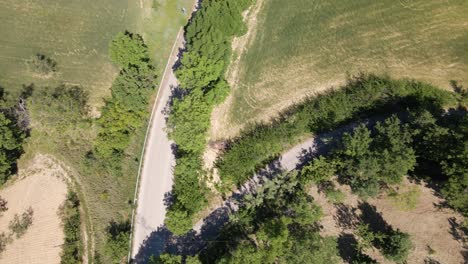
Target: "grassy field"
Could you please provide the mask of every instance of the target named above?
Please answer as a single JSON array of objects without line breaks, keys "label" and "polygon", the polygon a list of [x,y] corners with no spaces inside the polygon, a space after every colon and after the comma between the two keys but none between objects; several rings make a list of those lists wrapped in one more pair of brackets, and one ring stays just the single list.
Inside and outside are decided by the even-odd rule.
[{"label": "grassy field", "polygon": [[215,138],[233,135],[247,121],[264,120],[303,97],[340,84],[345,80],[347,73],[353,74],[363,71],[388,74],[394,77],[409,77],[432,83],[440,87],[449,88],[449,80],[459,80],[466,86],[468,82],[468,33],[466,29],[468,25],[468,2],[464,0],[409,0],[353,1],[335,0],[331,1],[289,0],[286,4],[279,0],[266,0],[257,17],[255,35],[243,54],[237,67],[238,75],[232,80],[234,92],[228,103],[222,106],[223,110],[214,123],[223,124],[214,128],[212,133]]},{"label": "grassy field", "polygon": [[[156,65],[162,67],[171,48],[171,43],[179,27],[184,25],[185,18],[181,11],[182,6],[190,10],[192,0],[143,0],[125,1],[101,0],[97,1],[87,0],[75,1],[57,0],[28,0],[22,1],[4,0],[0,12],[0,17],[2,21],[0,47],[0,86],[10,89],[20,89],[25,84],[47,85],[51,86],[62,83],[67,84],[80,85],[90,92],[92,106],[102,106],[102,97],[108,95],[111,83],[117,72],[116,68],[110,63],[107,50],[110,41],[117,32],[124,30],[141,33],[147,40],[155,59]],[[27,60],[37,53],[45,54],[57,62],[57,73],[49,78],[43,78],[32,73],[27,66]]]},{"label": "grassy field", "polygon": [[[120,31],[127,30],[141,34],[148,45],[157,68],[157,75],[161,75],[179,29],[185,24],[189,14],[184,15],[181,11],[182,6],[190,12],[194,0],[128,0],[118,1],[106,0],[92,1],[88,0],[76,1],[27,0],[22,2],[7,0],[2,3],[0,14],[3,23],[0,31],[3,37],[0,41],[0,86],[10,93],[18,92],[24,84],[35,83],[36,94],[45,86],[54,87],[59,84],[79,85],[90,94],[90,106],[98,111],[103,102],[103,98],[109,95],[111,84],[117,73],[117,68],[112,65],[108,57],[109,41]],[[105,173],[84,163],[84,157],[91,148],[98,128],[92,120],[83,121],[75,120],[72,113],[60,113],[35,95],[28,102],[32,126],[31,137],[25,142],[25,153],[19,163],[20,169],[39,153],[52,155],[65,165],[75,182],[83,202],[90,244],[88,255],[92,250],[103,256],[105,228],[112,219],[118,220],[130,217],[140,154],[146,127],[139,129],[133,136],[131,145],[126,152],[126,158],[123,163],[123,176],[117,177]],[[38,77],[28,69],[26,61],[37,53],[42,53],[57,61],[57,73],[49,78]],[[106,257],[102,256],[103,263],[110,263]]]}]

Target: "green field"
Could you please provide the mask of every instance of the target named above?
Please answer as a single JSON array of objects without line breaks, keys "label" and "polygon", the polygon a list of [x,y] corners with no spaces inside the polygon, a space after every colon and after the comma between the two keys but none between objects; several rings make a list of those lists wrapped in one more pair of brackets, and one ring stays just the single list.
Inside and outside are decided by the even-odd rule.
[{"label": "green field", "polygon": [[[97,126],[95,120],[84,120],[78,115],[71,112],[57,110],[57,106],[68,102],[51,102],[50,91],[48,97],[40,96],[45,86],[54,87],[60,84],[78,85],[88,92],[90,97],[89,103],[93,109],[99,111],[98,107],[103,105],[103,98],[109,95],[112,82],[119,70],[111,63],[108,54],[109,41],[119,32],[125,30],[142,34],[151,52],[158,76],[162,75],[167,60],[180,27],[185,25],[189,14],[184,15],[181,11],[182,6],[190,11],[194,0],[123,0],[119,1],[105,0],[58,1],[46,0],[33,0],[19,1],[7,0],[2,3],[0,14],[2,21],[0,47],[0,87],[4,87],[7,92],[14,94],[20,90],[23,84],[35,83],[35,92],[28,102],[31,121],[31,135],[26,141],[24,147],[25,153],[19,163],[20,169],[38,153],[49,154],[65,165],[74,181],[85,211],[84,219],[86,223],[88,238],[88,258],[92,258],[94,250],[100,256],[103,263],[110,263],[104,252],[105,240],[105,229],[111,220],[130,219],[134,190],[140,155],[146,128],[143,124],[147,120],[141,120],[143,127],[134,133],[122,164],[123,176],[117,177],[86,163],[85,155],[93,148],[93,142],[97,133]],[[45,54],[57,62],[57,72],[51,78],[43,78],[32,73],[25,62],[37,53]]]},{"label": "green field", "polygon": [[[179,27],[184,24],[185,19],[180,9],[185,6],[189,11],[192,0],[132,0],[101,0],[97,1],[87,0],[74,1],[58,0],[28,0],[22,1],[4,0],[0,12],[0,16],[2,23],[0,30],[2,37],[0,41],[0,85],[8,90],[19,89],[25,84],[47,85],[51,86],[62,83],[81,86],[90,92],[92,105],[100,106],[102,102],[101,98],[107,95],[112,81],[118,71],[109,61],[107,49],[110,41],[117,32],[127,30],[140,33],[146,38],[158,66],[162,66],[171,48],[171,43]],[[49,78],[42,78],[31,73],[25,62],[37,53],[45,54],[57,62],[57,73]],[[159,2],[158,7],[153,8],[153,2]]]},{"label": "green field", "polygon": [[354,74],[362,71],[387,74],[396,78],[407,77],[429,82],[440,87],[449,88],[449,80],[458,80],[466,86],[468,82],[468,0],[398,0],[368,0],[356,1],[334,0],[329,1],[307,0],[290,0],[286,2],[279,0],[266,0],[257,18],[256,34],[240,60],[238,81],[234,86],[233,98],[224,117],[218,123],[230,125],[228,131],[217,130],[218,136],[228,135],[247,122],[260,119],[264,120],[307,95],[341,84],[346,78],[347,73]]}]

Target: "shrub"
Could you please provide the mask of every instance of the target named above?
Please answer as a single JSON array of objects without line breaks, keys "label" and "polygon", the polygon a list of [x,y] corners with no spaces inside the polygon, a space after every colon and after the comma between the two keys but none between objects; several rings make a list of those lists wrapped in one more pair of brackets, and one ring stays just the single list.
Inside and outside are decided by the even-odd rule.
[{"label": "shrub", "polygon": [[52,73],[56,72],[57,68],[56,70],[57,62],[48,57],[42,54],[36,54],[36,55],[30,58],[27,62],[30,68],[30,70],[38,74],[45,76],[51,75]]},{"label": "shrub", "polygon": [[403,263],[405,262],[412,247],[411,240],[409,234],[401,232],[399,230],[395,230],[389,235],[384,238],[381,246],[383,255],[388,259],[394,261],[398,263]]},{"label": "shrub", "polygon": [[4,198],[0,196],[0,213],[7,211],[8,209],[7,204],[9,203]]},{"label": "shrub", "polygon": [[143,66],[149,62],[149,55],[147,47],[144,42],[142,36],[128,32],[119,32],[114,38],[111,42],[109,48],[109,52],[111,60],[122,68],[127,68],[131,66],[139,67]]},{"label": "shrub", "polygon": [[80,203],[77,195],[75,192],[69,191],[64,206],[62,210],[62,216],[64,235],[64,244],[62,245],[61,262],[63,264],[68,264],[81,263],[82,250],[81,231],[80,227],[81,223],[80,213],[79,209]]},{"label": "shrub", "polygon": [[12,242],[12,240],[11,236],[7,235],[3,232],[1,233],[0,234],[0,254],[5,251],[8,244]]},{"label": "shrub", "polygon": [[28,228],[32,225],[33,221],[33,210],[30,206],[28,209],[19,216],[18,214],[15,214],[14,219],[10,221],[9,225],[9,229],[10,229],[12,233],[16,235],[16,238],[19,238],[25,234]]},{"label": "shrub", "polygon": [[107,238],[105,247],[105,251],[112,261],[112,263],[118,264],[122,263],[123,259],[127,256],[129,248],[129,243],[131,227],[129,221],[123,221],[119,222],[111,221],[107,229]]}]

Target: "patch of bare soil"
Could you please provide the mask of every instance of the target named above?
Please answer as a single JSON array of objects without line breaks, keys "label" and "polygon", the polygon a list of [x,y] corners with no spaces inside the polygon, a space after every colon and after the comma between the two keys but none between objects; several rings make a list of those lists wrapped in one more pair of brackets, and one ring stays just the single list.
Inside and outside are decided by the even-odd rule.
[{"label": "patch of bare soil", "polygon": [[[357,224],[361,222],[363,211],[371,209],[375,221],[384,221],[395,229],[399,229],[410,234],[413,245],[413,248],[406,263],[422,263],[429,258],[444,263],[466,263],[462,255],[467,253],[463,243],[467,239],[456,225],[463,222],[463,217],[452,210],[440,206],[444,201],[435,194],[434,190],[423,184],[415,184],[406,180],[397,192],[404,192],[417,187],[420,191],[415,208],[411,210],[404,210],[397,206],[393,200],[385,195],[373,199],[369,199],[366,203],[353,194],[348,186],[336,185],[347,197],[342,204],[334,205],[328,202],[324,194],[319,192],[316,186],[311,187],[310,193],[318,204],[322,207],[324,215],[320,223],[322,235],[339,237],[339,244],[345,247],[350,244]],[[378,250],[367,250],[366,253],[381,263],[393,263],[384,259]]]},{"label": "patch of bare soil", "polygon": [[[264,5],[265,0],[257,0],[254,5],[249,8],[243,15],[248,29],[246,34],[240,37],[233,39],[232,46],[232,54],[230,66],[226,74],[226,78],[232,89],[236,89],[236,86],[239,85],[239,77],[241,69],[240,64],[244,53],[246,52],[256,35],[257,29],[257,16]],[[211,117],[211,122],[210,139],[216,139],[224,138],[228,135],[232,134],[227,132],[230,131],[229,124],[227,122],[231,103],[232,105],[233,95],[232,90],[227,99],[213,110]]]},{"label": "patch of bare soil", "polygon": [[66,179],[66,171],[59,165],[50,158],[44,155],[37,155],[24,170],[20,170],[16,180],[10,183],[0,191],[0,195],[8,201],[8,209],[0,218],[0,232],[9,233],[8,224],[13,218],[15,214],[22,214],[27,208],[31,207],[34,211],[32,224],[23,236],[19,238],[13,237],[12,243],[8,244],[5,251],[0,256],[0,263],[20,264],[47,263],[60,263],[60,257],[61,247],[64,237],[62,229],[61,219],[58,214],[60,207],[66,199],[67,188]]}]

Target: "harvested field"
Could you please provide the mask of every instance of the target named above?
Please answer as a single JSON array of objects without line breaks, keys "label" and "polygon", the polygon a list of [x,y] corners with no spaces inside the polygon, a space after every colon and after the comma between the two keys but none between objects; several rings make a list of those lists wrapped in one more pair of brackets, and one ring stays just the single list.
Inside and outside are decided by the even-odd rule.
[{"label": "harvested field", "polygon": [[30,207],[33,209],[33,222],[24,235],[17,240],[13,235],[13,240],[11,244],[7,245],[6,251],[0,255],[0,263],[19,264],[39,264],[60,263],[60,258],[61,246],[63,243],[63,236],[61,220],[59,216],[59,209],[66,197],[67,188],[66,179],[66,172],[63,168],[48,157],[43,155],[37,155],[26,168],[21,170],[15,181],[11,182],[0,191],[0,195],[8,201],[8,209],[0,218],[0,232],[9,233],[8,226],[15,214],[21,214]]},{"label": "harvested field", "polygon": [[[254,21],[248,18],[252,40],[235,42],[234,50],[240,58],[232,57],[234,62],[227,76],[233,90],[229,99],[213,113],[211,137],[217,139],[234,136],[246,123],[268,119],[287,107],[308,95],[312,95],[343,83],[348,74],[354,74],[364,71],[390,75],[395,78],[408,77],[431,83],[443,88],[450,88],[449,80],[457,80],[466,86],[468,78],[468,35],[466,29],[468,22],[468,2],[463,0],[439,1],[435,0],[397,1],[351,1],[335,0],[331,1],[289,0],[286,5],[280,0],[265,1]],[[243,43],[245,47],[239,47],[238,43]]]}]

